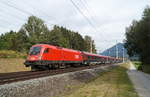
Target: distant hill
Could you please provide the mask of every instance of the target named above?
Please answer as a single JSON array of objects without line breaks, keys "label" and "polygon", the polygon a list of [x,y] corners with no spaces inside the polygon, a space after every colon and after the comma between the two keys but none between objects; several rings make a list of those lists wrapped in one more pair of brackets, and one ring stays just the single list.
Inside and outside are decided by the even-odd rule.
[{"label": "distant hill", "polygon": [[118,50],[118,57],[123,57],[123,48],[124,50],[124,56],[127,57],[128,57],[127,51],[124,47],[124,44],[123,43],[119,43],[115,45],[110,48],[107,49],[101,53],[99,54],[103,55],[108,56],[116,57],[116,47]]}]

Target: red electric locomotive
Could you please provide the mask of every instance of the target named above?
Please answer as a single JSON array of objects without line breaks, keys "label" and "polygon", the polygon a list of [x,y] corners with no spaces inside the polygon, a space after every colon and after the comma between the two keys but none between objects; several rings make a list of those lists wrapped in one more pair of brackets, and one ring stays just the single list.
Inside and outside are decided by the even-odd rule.
[{"label": "red electric locomotive", "polygon": [[29,54],[26,61],[25,60],[25,64],[28,68],[28,66],[31,66],[31,69],[41,69],[56,68],[62,65],[66,65],[68,64],[72,65],[77,64],[81,64],[83,61],[82,52],[70,49],[54,46],[46,44],[36,44],[38,45],[33,45],[30,50]]},{"label": "red electric locomotive", "polygon": [[46,44],[36,44],[38,45],[33,45],[30,49],[29,54],[24,64],[27,66],[25,67],[31,66],[31,69],[34,70],[42,70],[54,68],[59,68],[61,66],[73,66],[78,64],[79,65],[83,65],[98,64],[102,63],[113,62],[115,63],[115,59],[110,57],[104,56],[102,56],[85,52],[83,52],[75,50],[59,47]]}]

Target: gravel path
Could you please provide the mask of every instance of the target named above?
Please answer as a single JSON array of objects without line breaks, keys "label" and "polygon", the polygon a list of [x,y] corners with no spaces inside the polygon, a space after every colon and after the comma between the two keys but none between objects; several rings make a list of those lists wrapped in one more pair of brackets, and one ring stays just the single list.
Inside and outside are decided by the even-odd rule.
[{"label": "gravel path", "polygon": [[136,69],[132,63],[130,61],[130,68],[127,72],[129,76],[129,77],[134,85],[134,87],[136,90],[139,96],[140,97],[150,97],[150,75],[136,70]]}]

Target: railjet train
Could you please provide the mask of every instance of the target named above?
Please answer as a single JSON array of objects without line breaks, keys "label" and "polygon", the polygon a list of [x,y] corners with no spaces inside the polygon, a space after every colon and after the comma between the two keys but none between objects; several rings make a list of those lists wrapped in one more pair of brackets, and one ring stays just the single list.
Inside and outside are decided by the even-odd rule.
[{"label": "railjet train", "polygon": [[31,47],[29,53],[25,62],[25,66],[27,67],[31,66],[31,69],[35,71],[36,70],[45,70],[63,67],[68,67],[81,65],[84,66],[98,64],[114,63],[118,63],[122,60],[107,56],[103,56],[96,54],[89,53],[81,51],[74,50],[66,48],[58,47],[59,46],[54,46],[46,44],[36,44]]}]

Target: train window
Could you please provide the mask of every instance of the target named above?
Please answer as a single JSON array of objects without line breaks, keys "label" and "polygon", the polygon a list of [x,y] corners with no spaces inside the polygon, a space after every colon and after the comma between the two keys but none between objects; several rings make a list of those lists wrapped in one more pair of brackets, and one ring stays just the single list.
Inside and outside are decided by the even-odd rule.
[{"label": "train window", "polygon": [[32,55],[36,55],[40,53],[41,49],[42,48],[38,46],[36,47],[31,48],[29,54]]},{"label": "train window", "polygon": [[44,53],[48,53],[49,52],[49,48],[46,48],[44,51]]},{"label": "train window", "polygon": [[88,59],[91,59],[91,56],[88,56]]}]

